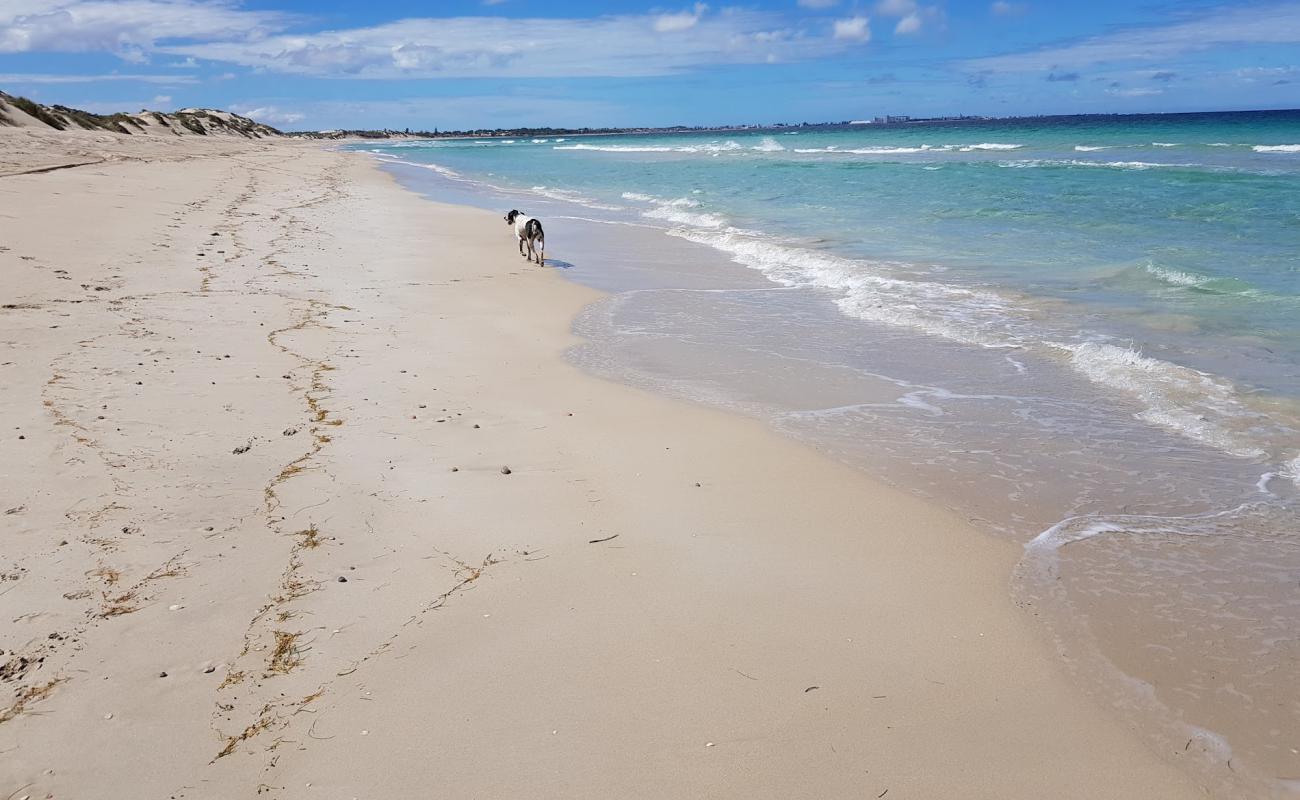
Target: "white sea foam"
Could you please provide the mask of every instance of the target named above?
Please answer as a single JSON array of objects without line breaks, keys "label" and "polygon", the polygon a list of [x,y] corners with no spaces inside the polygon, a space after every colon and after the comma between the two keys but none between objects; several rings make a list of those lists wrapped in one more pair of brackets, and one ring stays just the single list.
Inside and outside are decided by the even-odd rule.
[{"label": "white sea foam", "polygon": [[1224,379],[1183,366],[1145,356],[1134,348],[1102,343],[1086,343],[1064,346],[1070,353],[1070,366],[1094,383],[1124,393],[1140,402],[1145,408],[1138,416],[1147,421],[1240,457],[1255,458],[1265,455],[1265,451],[1251,440],[1242,430],[1267,421],[1264,415],[1247,408],[1233,385]]},{"label": "white sea foam", "polygon": [[1113,148],[1110,146],[1098,146],[1076,145],[1074,148],[1075,151],[1084,152],[1091,152],[1104,150]]},{"label": "white sea foam", "polygon": [[608,210],[621,210],[621,206],[606,205],[573,191],[539,185],[529,188],[534,193],[552,199],[575,203],[590,208]]},{"label": "white sea foam", "polygon": [[1073,159],[1023,159],[1019,160],[998,162],[998,167],[1011,168],[1034,168],[1060,166],[1067,166],[1136,170],[1143,170],[1170,167],[1189,167],[1198,165],[1186,164],[1175,164],[1135,161],[1092,161]]},{"label": "white sea foam", "polygon": [[963,152],[976,150],[989,151],[1008,151],[1020,149],[1025,145],[1019,144],[989,143],[982,143],[978,144],[964,146],[959,149]]},{"label": "white sea foam", "polygon": [[1181,146],[1180,143],[1160,142],[1151,142],[1152,146],[1165,148],[1169,148]]},{"label": "white sea foam", "polygon": [[666,221],[695,228],[718,229],[728,225],[728,220],[720,215],[686,210],[698,208],[701,203],[690,198],[679,198],[668,200],[645,194],[630,192],[624,192],[622,197],[628,200],[650,204],[652,208],[641,213],[643,217]]},{"label": "white sea foam", "polygon": [[690,153],[717,153],[742,150],[744,146],[729,140],[722,143],[712,142],[707,144],[683,146],[653,145],[600,145],[578,144],[559,146],[554,146],[553,150],[566,150],[606,152],[642,153],[667,152]]},{"label": "white sea foam", "polygon": [[778,152],[783,151],[787,149],[771,137],[764,137],[759,145],[752,147],[753,150],[761,152]]},{"label": "white sea foam", "polygon": [[822,153],[837,154],[883,155],[923,153],[932,149],[928,144],[915,147],[885,147],[841,148],[833,145],[828,147],[818,148],[796,148],[794,152],[804,154]]},{"label": "white sea foam", "polygon": [[1253,151],[1261,153],[1300,153],[1300,144],[1288,144],[1286,145],[1256,145],[1251,147]]},{"label": "white sea foam", "polygon": [[537,138],[530,140],[536,144],[540,144],[549,142],[549,139],[543,138]]},{"label": "white sea foam", "polygon": [[1296,487],[1300,488],[1300,455],[1298,455],[1285,463],[1277,472],[1278,476],[1285,478],[1293,482]]},{"label": "white sea foam", "polygon": [[893,279],[880,273],[888,264],[856,260],[786,244],[761,235],[728,227],[709,231],[692,228],[677,228],[670,234],[705,244],[730,255],[735,262],[764,273],[770,280],[783,285],[830,289],[842,292],[836,304],[847,316],[897,327],[905,327],[958,342],[986,347],[1017,347],[1018,310],[1009,299],[995,293],[934,282]]},{"label": "white sea foam", "polygon": [[1067,518],[1046,529],[1025,545],[1026,552],[1045,558],[1048,568],[1055,565],[1057,551],[1068,545],[1108,533],[1123,533],[1134,535],[1168,534],[1188,536],[1214,536],[1220,531],[1218,523],[1254,508],[1251,504],[1243,504],[1232,508],[1207,514],[1182,516],[1132,515],[1090,515]]},{"label": "white sea foam", "polygon": [[665,200],[661,198],[646,194],[631,192],[624,192],[622,195],[623,199],[653,204],[659,206],[689,207],[690,208],[699,207],[699,202],[690,198],[680,198],[669,200]]},{"label": "white sea foam", "polygon": [[1144,267],[1145,271],[1162,281],[1174,285],[1192,287],[1202,286],[1214,280],[1213,278],[1199,275],[1159,266],[1149,262]]},{"label": "white sea foam", "polygon": [[635,153],[658,152],[672,152],[678,149],[670,146],[653,146],[647,145],[643,146],[621,145],[592,145],[579,143],[571,145],[553,146],[554,150],[588,151],[603,152],[630,152]]},{"label": "white sea foam", "polygon": [[1212,143],[1208,143],[1208,147],[1220,147],[1218,148],[1227,147],[1231,147],[1236,145],[1231,143],[1221,142],[1216,142]]}]

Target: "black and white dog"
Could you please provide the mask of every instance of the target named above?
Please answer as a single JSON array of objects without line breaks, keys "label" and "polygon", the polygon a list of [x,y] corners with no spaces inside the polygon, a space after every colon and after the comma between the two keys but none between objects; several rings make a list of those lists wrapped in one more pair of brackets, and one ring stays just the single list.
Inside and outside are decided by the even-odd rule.
[{"label": "black and white dog", "polygon": [[531,261],[536,257],[536,262],[539,266],[543,265],[544,258],[545,238],[543,229],[539,220],[528,216],[517,210],[511,210],[505,217],[505,221],[514,227],[514,231],[518,241],[520,255]]}]

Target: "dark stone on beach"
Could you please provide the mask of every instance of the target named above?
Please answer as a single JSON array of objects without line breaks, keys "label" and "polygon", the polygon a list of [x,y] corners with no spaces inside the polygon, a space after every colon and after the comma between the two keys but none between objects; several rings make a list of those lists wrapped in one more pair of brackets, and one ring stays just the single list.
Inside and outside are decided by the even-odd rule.
[{"label": "dark stone on beach", "polygon": [[701,487],[701,483],[697,482],[695,484],[696,488]]},{"label": "dark stone on beach", "polygon": [[221,235],[217,232],[213,232],[209,235],[215,237]]},{"label": "dark stone on beach", "polygon": [[163,671],[159,673],[159,678],[164,678],[168,677],[168,673],[165,671]]},{"label": "dark stone on beach", "polygon": [[231,453],[238,455],[243,454],[247,452],[251,449],[251,444],[244,444],[246,445],[237,446]]},{"label": "dark stone on beach", "polygon": [[344,576],[339,576],[336,580],[341,583],[345,583],[349,580]]},{"label": "dark stone on beach", "polygon": [[19,435],[17,438],[20,440],[25,440],[25,435]]},{"label": "dark stone on beach", "polygon": [[508,475],[512,473],[511,467],[506,466],[502,466],[500,470],[501,474]]},{"label": "dark stone on beach", "polygon": [[456,467],[451,467],[450,471],[453,472],[458,472],[460,468]]},{"label": "dark stone on beach", "polygon": [[292,427],[284,429],[283,433],[284,436],[290,436],[294,435],[299,431],[295,428]]},{"label": "dark stone on beach", "polygon": [[210,674],[215,672],[215,666],[208,666],[202,671],[206,674]]},{"label": "dark stone on beach", "polygon": [[142,385],[142,381],[136,381],[136,385]]},{"label": "dark stone on beach", "polygon": [[473,427],[475,429],[479,429],[480,427],[480,425],[478,424],[474,424]]}]

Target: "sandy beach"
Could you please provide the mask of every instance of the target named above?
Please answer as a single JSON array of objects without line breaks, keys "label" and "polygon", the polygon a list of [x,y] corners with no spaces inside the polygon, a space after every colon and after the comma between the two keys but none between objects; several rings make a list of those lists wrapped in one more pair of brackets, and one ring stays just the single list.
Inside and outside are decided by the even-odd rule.
[{"label": "sandy beach", "polygon": [[[960,518],[745,419],[587,376],[565,360],[574,316],[599,295],[522,260],[499,214],[431,202],[401,188],[367,156],[308,144],[150,140],[0,130],[0,341],[2,575],[0,579],[0,798],[1184,798],[1204,796],[1170,753],[1156,753],[1075,686],[1032,620],[1007,591],[1021,546],[985,535]],[[550,241],[548,255],[563,260],[565,242]]]}]

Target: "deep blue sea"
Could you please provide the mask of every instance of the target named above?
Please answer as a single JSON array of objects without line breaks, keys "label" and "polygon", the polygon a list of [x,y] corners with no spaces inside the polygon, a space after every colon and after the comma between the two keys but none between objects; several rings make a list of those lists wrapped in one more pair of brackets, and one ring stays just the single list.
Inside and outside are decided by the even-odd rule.
[{"label": "deep blue sea", "polygon": [[[1059,118],[672,134],[379,142],[350,146],[376,153],[407,184],[437,199],[531,212],[546,221],[548,253],[568,276],[612,293],[576,323],[590,343],[573,358],[599,374],[755,415],[832,455],[937,500],[1026,547],[1014,590],[1017,601],[1043,618],[1082,683],[1149,735],[1157,748],[1184,747],[1212,785],[1267,794],[1297,791],[1300,767],[1300,408],[1300,111]],[[508,257],[514,240],[502,224],[503,248]]]}]

